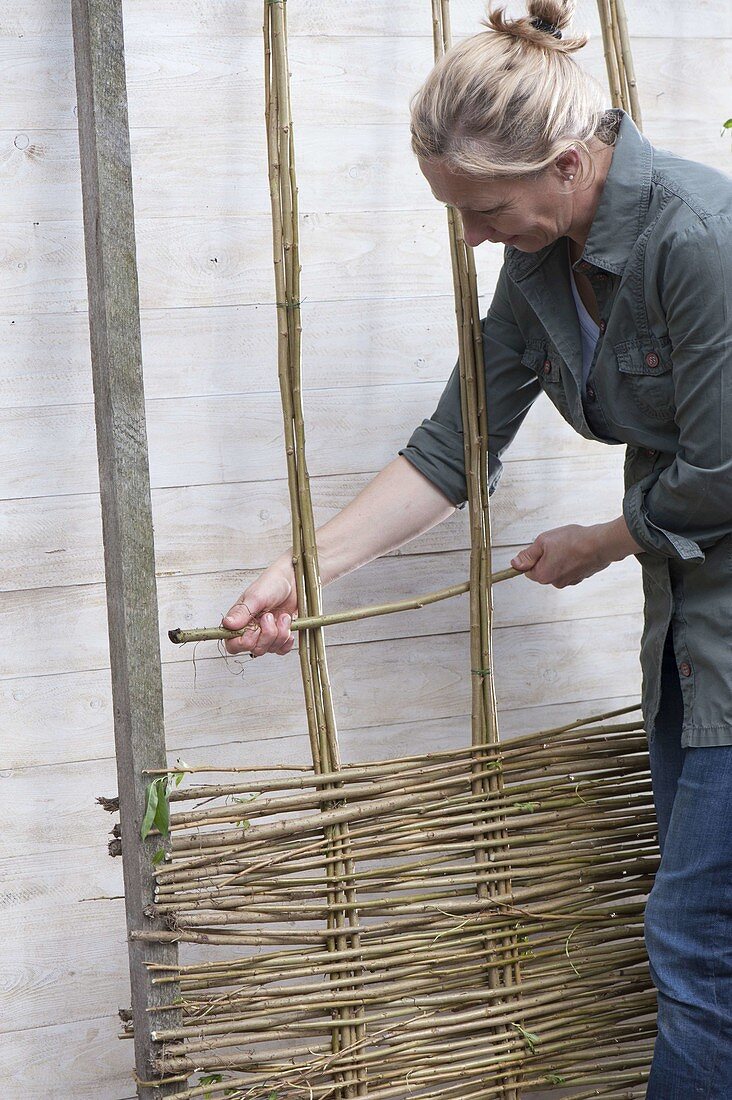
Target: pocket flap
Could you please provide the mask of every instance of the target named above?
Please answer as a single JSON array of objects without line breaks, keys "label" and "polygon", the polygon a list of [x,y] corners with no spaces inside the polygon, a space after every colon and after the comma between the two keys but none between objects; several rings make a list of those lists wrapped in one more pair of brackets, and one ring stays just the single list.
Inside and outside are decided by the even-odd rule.
[{"label": "pocket flap", "polygon": [[537,374],[543,373],[544,365],[547,359],[547,352],[545,346],[536,346],[532,345],[526,347],[521,359],[521,364],[528,367]]},{"label": "pocket flap", "polygon": [[636,375],[646,375],[656,377],[669,373],[672,369],[672,361],[669,353],[669,349],[661,344],[643,343],[634,339],[613,345],[618,367],[622,373]]}]

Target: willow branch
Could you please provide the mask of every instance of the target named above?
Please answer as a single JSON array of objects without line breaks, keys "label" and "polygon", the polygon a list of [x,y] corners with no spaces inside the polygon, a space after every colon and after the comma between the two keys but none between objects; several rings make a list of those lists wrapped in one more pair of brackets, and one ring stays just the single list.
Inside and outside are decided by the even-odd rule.
[{"label": "willow branch", "polygon": [[[471,583],[467,581],[426,595],[394,602],[320,615],[292,619],[291,630],[301,630],[353,621],[406,610],[418,609],[429,604],[468,592]],[[178,644],[208,640],[226,639],[241,636],[255,624],[260,624],[255,616],[247,626],[239,630],[232,630],[220,627],[185,630],[178,628],[167,632],[171,641]],[[491,585],[520,575],[520,571],[509,568],[491,576]]]}]

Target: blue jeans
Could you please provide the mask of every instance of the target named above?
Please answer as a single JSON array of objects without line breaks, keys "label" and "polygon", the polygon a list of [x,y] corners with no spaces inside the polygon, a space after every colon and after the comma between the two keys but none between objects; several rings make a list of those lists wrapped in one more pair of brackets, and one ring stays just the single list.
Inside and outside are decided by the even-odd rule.
[{"label": "blue jeans", "polygon": [[645,938],[652,980],[658,992],[658,1031],[645,1100],[732,1100],[732,745],[682,748],[680,742],[683,708],[672,638],[669,631],[663,661],[661,709],[648,746],[662,860],[645,909]]}]

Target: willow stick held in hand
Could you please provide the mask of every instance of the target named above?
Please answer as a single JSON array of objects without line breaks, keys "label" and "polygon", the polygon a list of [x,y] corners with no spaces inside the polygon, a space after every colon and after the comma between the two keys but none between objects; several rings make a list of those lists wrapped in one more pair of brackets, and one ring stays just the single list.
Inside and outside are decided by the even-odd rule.
[{"label": "willow stick held in hand", "polygon": [[[380,605],[375,605],[317,616],[310,616],[292,620],[291,630],[300,630],[358,620],[405,610],[419,609],[423,606],[467,592],[470,588],[470,580],[426,595]],[[255,616],[246,627],[236,630],[219,627],[185,630],[177,628],[167,632],[171,641],[178,644],[208,640],[226,639],[241,636],[251,627],[252,623],[258,624],[258,620]],[[519,575],[520,571],[509,568],[494,574],[491,578],[491,585]]]}]

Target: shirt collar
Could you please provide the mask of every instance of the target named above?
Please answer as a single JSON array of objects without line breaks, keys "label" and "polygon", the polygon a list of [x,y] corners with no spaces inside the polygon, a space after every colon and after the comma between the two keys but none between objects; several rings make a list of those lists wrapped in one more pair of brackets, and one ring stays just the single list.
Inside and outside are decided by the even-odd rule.
[{"label": "shirt collar", "polygon": [[[612,159],[581,259],[574,266],[575,270],[583,271],[583,265],[591,265],[621,275],[631,251],[641,233],[649,207],[653,154],[652,146],[636,127],[631,117],[622,109],[616,108],[620,121]],[[554,242],[536,253],[525,253],[507,246],[505,258],[509,274],[514,281],[520,280],[536,269],[556,247],[558,242]]]}]

